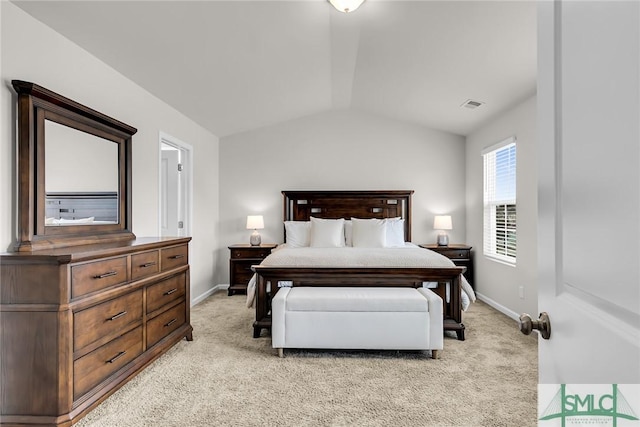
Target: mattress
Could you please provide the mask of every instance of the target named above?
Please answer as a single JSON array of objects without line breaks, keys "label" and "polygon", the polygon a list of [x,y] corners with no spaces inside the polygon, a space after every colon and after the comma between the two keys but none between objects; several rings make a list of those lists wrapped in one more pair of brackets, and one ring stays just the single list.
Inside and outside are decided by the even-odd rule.
[{"label": "mattress", "polygon": [[[285,244],[279,246],[268,256],[262,261],[261,265],[277,267],[435,267],[454,267],[455,265],[449,258],[430,250],[419,247],[411,243],[407,243],[403,246],[390,248],[377,248],[341,247],[326,248],[306,247],[290,247]],[[476,296],[468,281],[462,276],[461,280],[462,296],[462,309],[466,310],[471,302],[475,302]],[[256,276],[254,275],[248,285],[247,292],[247,306],[252,308],[255,297]],[[433,287],[434,283],[424,282],[423,287]]]}]

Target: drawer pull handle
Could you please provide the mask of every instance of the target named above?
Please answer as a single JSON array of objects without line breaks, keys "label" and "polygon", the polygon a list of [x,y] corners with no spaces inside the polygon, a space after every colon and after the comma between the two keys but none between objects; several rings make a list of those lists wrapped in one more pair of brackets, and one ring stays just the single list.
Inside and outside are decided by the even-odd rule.
[{"label": "drawer pull handle", "polygon": [[110,271],[108,272],[100,275],[96,275],[92,277],[95,279],[100,279],[108,277],[117,275],[119,273],[116,271]]},{"label": "drawer pull handle", "polygon": [[127,311],[123,311],[113,316],[112,317],[107,319],[107,320],[112,321],[117,319],[127,314]]},{"label": "drawer pull handle", "polygon": [[140,265],[141,268],[145,268],[153,266],[157,264],[156,262],[150,262]]},{"label": "drawer pull handle", "polygon": [[176,255],[170,256],[169,259],[179,259],[184,257],[184,255],[182,254],[178,254]]},{"label": "drawer pull handle", "polygon": [[175,318],[173,319],[166,324],[165,323],[164,327],[168,327],[175,323],[177,320],[177,318]]},{"label": "drawer pull handle", "polygon": [[170,295],[176,292],[177,292],[177,290],[179,289],[175,288],[173,289],[172,289],[164,293],[164,295]]},{"label": "drawer pull handle", "polygon": [[106,363],[114,363],[114,362],[125,354],[126,354],[126,351],[122,351],[117,354],[117,355],[110,359],[105,362]]}]

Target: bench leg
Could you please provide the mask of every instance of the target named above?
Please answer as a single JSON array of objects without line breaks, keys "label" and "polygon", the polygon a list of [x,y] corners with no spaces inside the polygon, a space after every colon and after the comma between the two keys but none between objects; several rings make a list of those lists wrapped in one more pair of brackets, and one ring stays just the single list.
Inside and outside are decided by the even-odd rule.
[{"label": "bench leg", "polygon": [[278,356],[281,358],[285,357],[284,356],[284,348],[278,348]]},{"label": "bench leg", "polygon": [[439,350],[431,350],[431,355],[432,359],[440,359],[440,357],[441,355]]}]

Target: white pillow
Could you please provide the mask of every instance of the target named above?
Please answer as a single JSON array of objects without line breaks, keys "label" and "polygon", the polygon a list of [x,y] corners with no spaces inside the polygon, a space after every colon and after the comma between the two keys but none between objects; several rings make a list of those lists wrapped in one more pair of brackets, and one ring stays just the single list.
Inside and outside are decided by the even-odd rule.
[{"label": "white pillow", "polygon": [[310,247],[344,247],[345,243],[344,230],[344,219],[323,219],[311,217]]},{"label": "white pillow", "polygon": [[93,223],[94,221],[94,217],[86,217],[88,218],[70,219],[64,219],[62,218],[58,220],[59,225],[60,224],[84,224]]},{"label": "white pillow", "polygon": [[385,247],[386,239],[386,222],[381,219],[364,219],[352,218],[353,247],[361,247],[374,248]]},{"label": "white pillow", "polygon": [[349,220],[345,220],[344,224],[345,242],[345,246],[349,247],[353,246],[352,233],[352,222]]},{"label": "white pillow", "polygon": [[384,220],[386,225],[386,238],[385,247],[401,247],[405,245],[404,223],[404,219],[396,218],[389,218]]},{"label": "white pillow", "polygon": [[286,240],[287,245],[291,247],[308,247],[310,244],[310,237],[311,223],[308,221],[284,221],[285,228]]}]

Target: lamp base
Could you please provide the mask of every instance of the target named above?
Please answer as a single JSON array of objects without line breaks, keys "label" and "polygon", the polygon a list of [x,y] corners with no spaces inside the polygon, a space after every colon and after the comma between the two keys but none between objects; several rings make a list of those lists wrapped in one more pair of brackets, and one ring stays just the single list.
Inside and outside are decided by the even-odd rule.
[{"label": "lamp base", "polygon": [[250,237],[250,244],[253,246],[257,246],[261,245],[261,237],[259,233],[255,230],[254,231]]},{"label": "lamp base", "polygon": [[440,233],[437,238],[437,242],[438,246],[448,246],[449,243],[449,239],[447,234],[445,233]]}]

